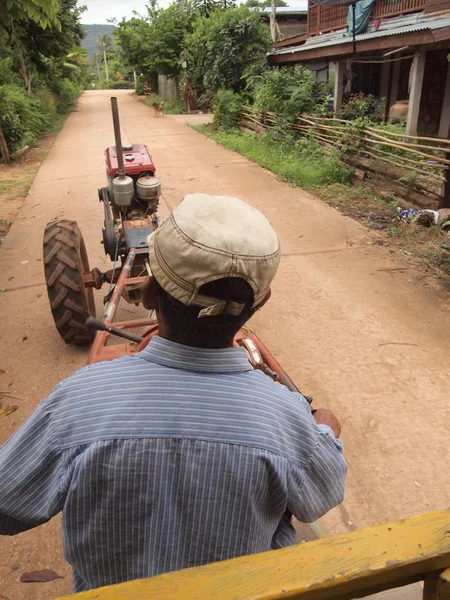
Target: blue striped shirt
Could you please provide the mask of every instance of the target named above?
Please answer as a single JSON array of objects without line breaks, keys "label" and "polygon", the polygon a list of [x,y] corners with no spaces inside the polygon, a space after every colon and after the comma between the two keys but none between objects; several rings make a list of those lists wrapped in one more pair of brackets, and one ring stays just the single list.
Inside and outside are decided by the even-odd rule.
[{"label": "blue striped shirt", "polygon": [[343,500],[346,468],[341,446],[329,428],[315,423],[306,400],[252,368],[242,348],[212,350],[186,347],[155,336],[145,350],[133,356],[87,366],[56,386],[50,395],[0,449],[0,534],[14,534],[44,523],[62,510],[64,553],[73,570],[73,590],[78,591],[294,544],[295,537],[290,515],[306,523],[315,520]]}]

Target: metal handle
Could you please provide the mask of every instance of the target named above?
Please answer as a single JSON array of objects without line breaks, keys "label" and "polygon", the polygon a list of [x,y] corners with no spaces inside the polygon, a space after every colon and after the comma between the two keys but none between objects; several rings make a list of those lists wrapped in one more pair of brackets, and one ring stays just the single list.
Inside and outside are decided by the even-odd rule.
[{"label": "metal handle", "polygon": [[117,97],[111,97],[111,105],[113,121],[115,140],[116,153],[118,165],[118,176],[125,176],[125,170],[123,154],[121,136],[119,115]]},{"label": "metal handle", "polygon": [[88,317],[85,323],[86,327],[99,331],[106,331],[113,335],[126,339],[133,342],[139,343],[143,341],[143,337],[125,331],[106,324],[98,320],[93,317]]}]

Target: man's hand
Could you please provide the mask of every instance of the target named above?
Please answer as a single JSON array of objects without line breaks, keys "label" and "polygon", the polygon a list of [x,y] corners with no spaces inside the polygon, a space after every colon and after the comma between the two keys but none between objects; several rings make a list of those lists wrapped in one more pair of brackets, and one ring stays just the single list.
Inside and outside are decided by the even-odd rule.
[{"label": "man's hand", "polygon": [[317,424],[323,424],[331,428],[336,438],[339,438],[341,431],[341,426],[338,420],[330,410],[320,408],[315,411],[313,415],[315,419]]}]

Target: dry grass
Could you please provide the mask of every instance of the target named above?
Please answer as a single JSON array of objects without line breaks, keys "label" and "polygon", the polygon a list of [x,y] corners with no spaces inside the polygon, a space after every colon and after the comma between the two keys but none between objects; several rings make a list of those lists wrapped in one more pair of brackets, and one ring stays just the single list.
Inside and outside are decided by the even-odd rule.
[{"label": "dry grass", "polygon": [[326,202],[340,210],[343,214],[360,221],[370,229],[380,230],[381,239],[377,242],[389,247],[392,251],[400,254],[418,269],[432,270],[439,276],[450,277],[450,234],[437,227],[424,227],[417,224],[404,222],[398,216],[397,207],[402,205],[394,198],[386,199],[376,195],[369,189],[363,186],[353,186],[334,184],[319,188],[315,193]]},{"label": "dry grass", "polygon": [[24,201],[40,166],[50,150],[56,136],[58,132],[53,132],[38,140],[36,147],[32,148],[23,156],[8,166],[0,165],[0,244],[1,244]]}]

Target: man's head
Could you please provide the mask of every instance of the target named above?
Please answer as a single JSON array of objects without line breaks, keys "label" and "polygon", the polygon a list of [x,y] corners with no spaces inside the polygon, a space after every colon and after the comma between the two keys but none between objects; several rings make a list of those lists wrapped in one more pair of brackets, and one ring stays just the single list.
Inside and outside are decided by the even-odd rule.
[{"label": "man's head", "polygon": [[268,220],[257,210],[240,200],[228,197],[194,194],[185,197],[167,220],[149,238],[150,265],[153,277],[144,294],[144,306],[157,310],[161,336],[188,345],[214,348],[230,346],[235,334],[270,295],[270,284],[277,271],[280,259],[280,248],[278,239]]}]

